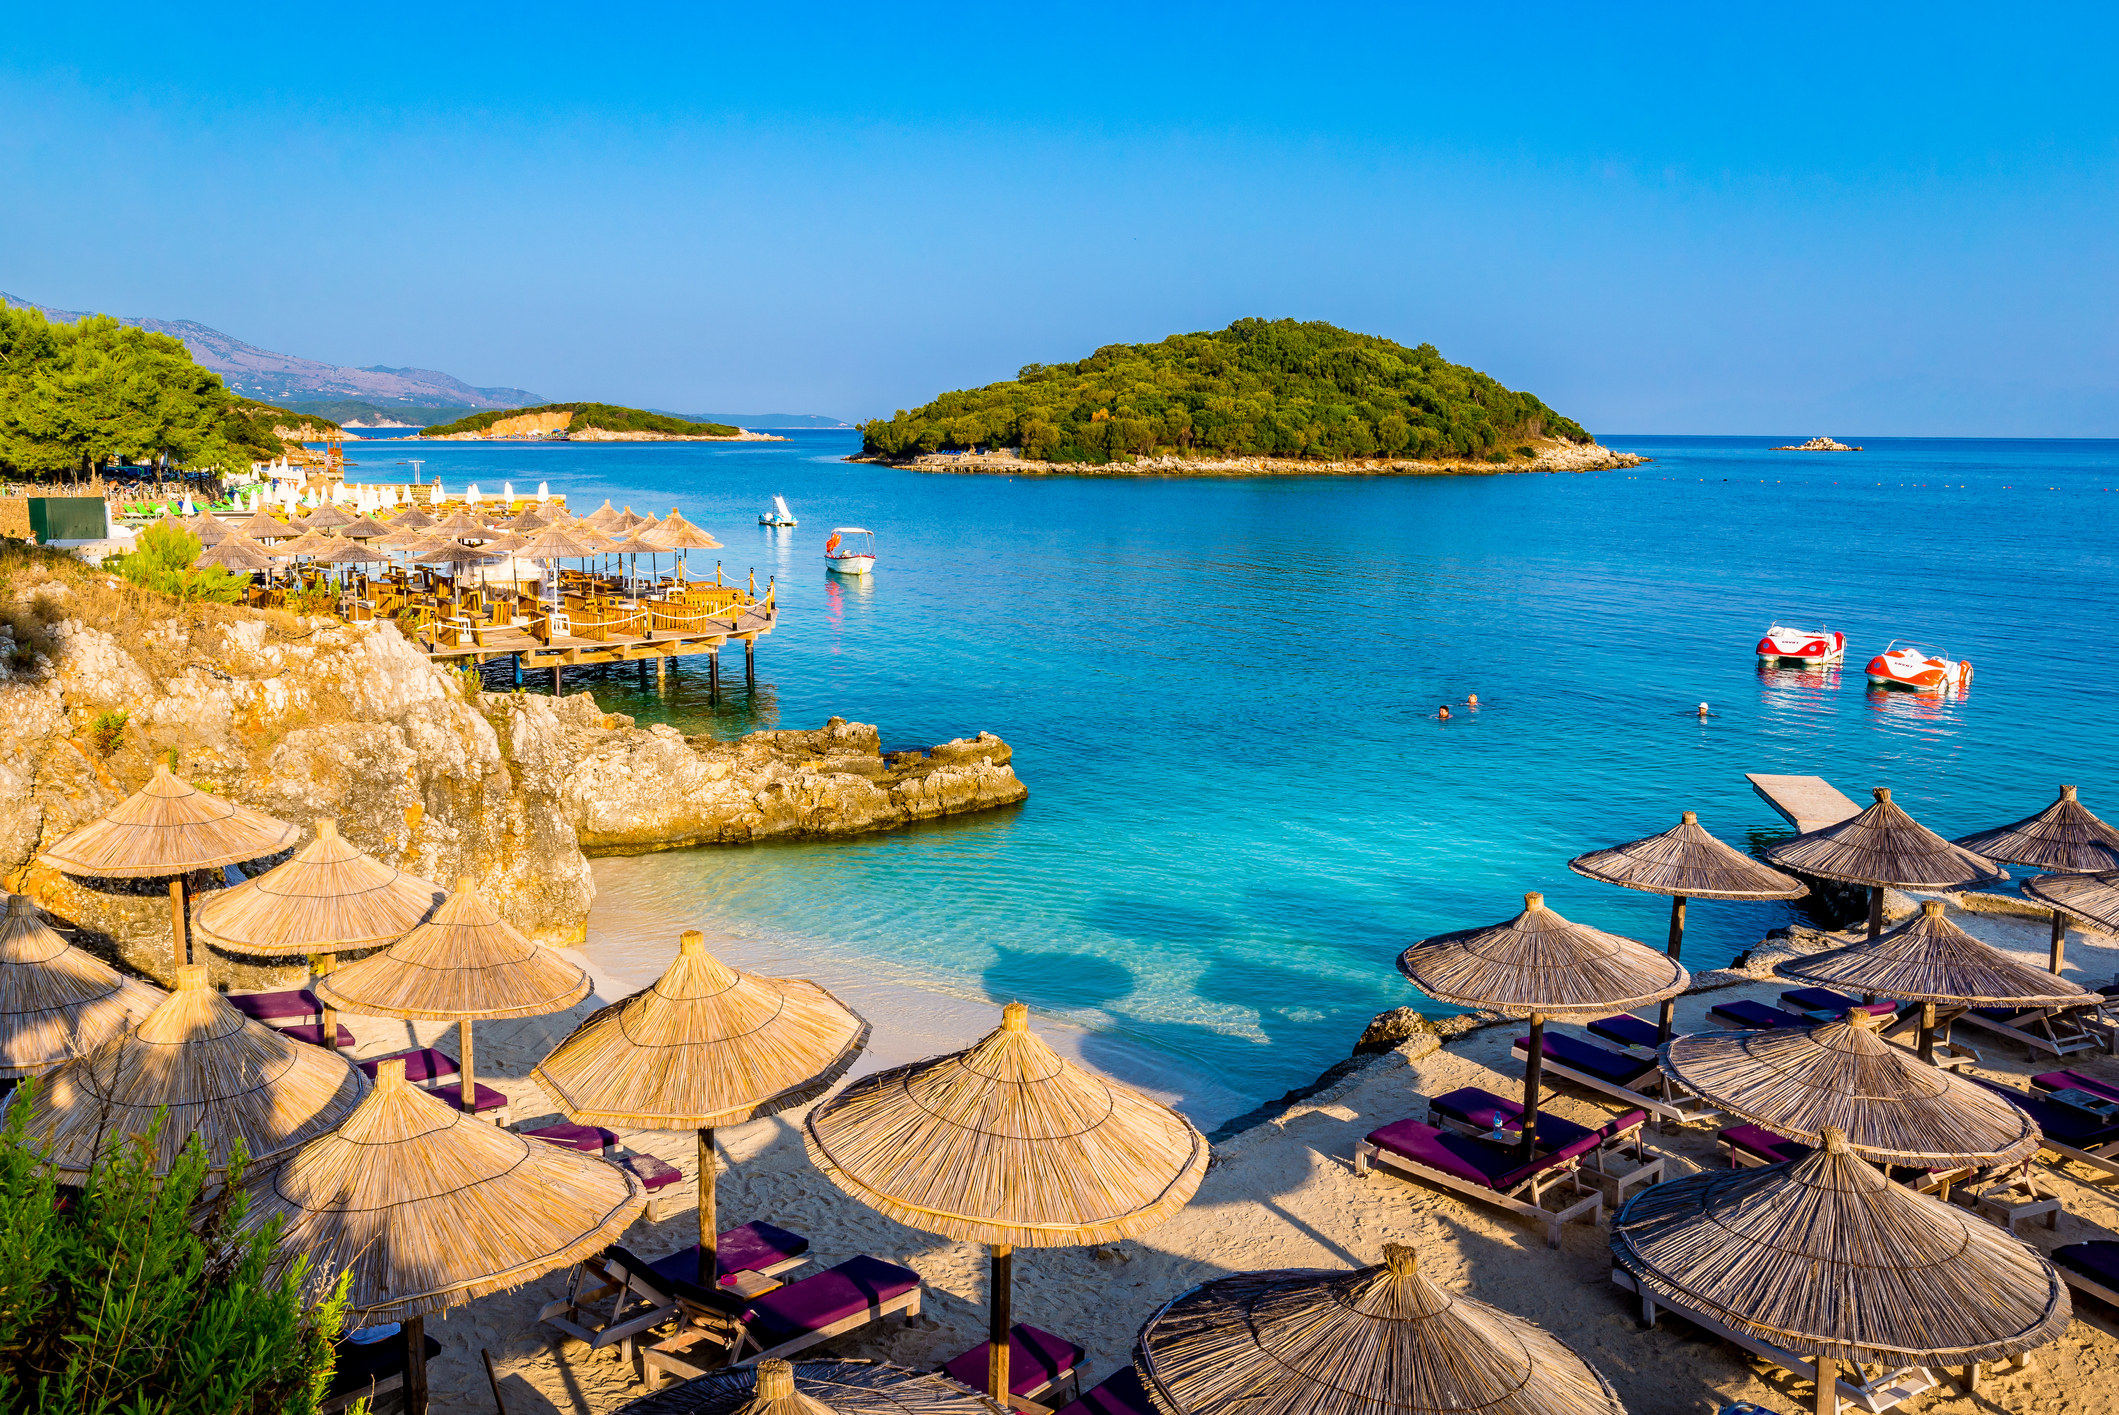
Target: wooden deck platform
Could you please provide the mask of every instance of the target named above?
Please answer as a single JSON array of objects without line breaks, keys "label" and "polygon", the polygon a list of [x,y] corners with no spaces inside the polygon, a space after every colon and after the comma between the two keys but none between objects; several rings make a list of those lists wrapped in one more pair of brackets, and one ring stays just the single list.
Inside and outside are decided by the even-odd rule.
[{"label": "wooden deck platform", "polygon": [[749,648],[759,638],[771,634],[776,625],[777,611],[759,603],[744,607],[738,616],[710,618],[700,628],[681,631],[664,630],[641,636],[614,634],[598,639],[556,636],[547,644],[517,627],[479,630],[476,644],[445,645],[425,651],[432,661],[466,665],[517,657],[523,670],[666,659],[703,653],[716,653],[733,639]]},{"label": "wooden deck platform", "polygon": [[1806,833],[1840,823],[1859,814],[1862,808],[1819,776],[1747,773],[1747,778],[1756,793],[1800,833]]}]

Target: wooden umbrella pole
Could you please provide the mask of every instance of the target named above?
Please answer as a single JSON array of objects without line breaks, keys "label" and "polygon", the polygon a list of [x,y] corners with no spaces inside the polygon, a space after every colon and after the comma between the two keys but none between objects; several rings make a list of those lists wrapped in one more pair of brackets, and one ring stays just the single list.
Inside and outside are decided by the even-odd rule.
[{"label": "wooden umbrella pole", "polygon": [[188,936],[185,879],[180,876],[171,880],[168,887],[173,931],[173,959],[176,965],[188,965],[191,961]]},{"label": "wooden umbrella pole", "polygon": [[1816,1393],[1814,1407],[1815,1415],[1838,1415],[1839,1407],[1836,1391],[1838,1362],[1833,1358],[1818,1355],[1814,1360],[1816,1383]]},{"label": "wooden umbrella pole", "polygon": [[698,1128],[698,1229],[699,1233],[697,1279],[698,1285],[713,1290],[718,1282],[717,1187],[714,1152],[714,1126]]},{"label": "wooden umbrella pole", "polygon": [[404,1346],[405,1365],[402,1392],[403,1415],[427,1415],[429,1406],[423,1316],[413,1316],[402,1320],[401,1327]]},{"label": "wooden umbrella pole", "polygon": [[1011,1302],[1012,1296],[1012,1246],[994,1245],[991,1251],[991,1322],[989,1336],[989,1393],[995,1401],[1005,1407],[1009,1404],[1011,1380],[1010,1369]]},{"label": "wooden umbrella pole", "polygon": [[473,1023],[468,1017],[459,1020],[459,1058],[462,1074],[460,1103],[462,1111],[468,1115],[475,1115],[476,1093],[473,1046]]},{"label": "wooden umbrella pole", "polygon": [[2065,916],[2056,909],[2051,916],[2051,941],[2049,967],[2050,971],[2057,976],[2061,975],[2064,967],[2064,955],[2066,936],[2066,925]]},{"label": "wooden umbrella pole", "polygon": [[[1686,919],[1686,897],[1673,896],[1667,948],[1667,955],[1675,962],[1680,958]],[[1667,998],[1661,1004],[1658,1027],[1659,1044],[1670,1041],[1674,1033],[1675,998]]]},{"label": "wooden umbrella pole", "polygon": [[1884,885],[1871,885],[1870,890],[1868,927],[1868,938],[1874,940],[1882,934],[1884,921]]},{"label": "wooden umbrella pole", "polygon": [[[335,1009],[327,1003],[320,1003],[322,1042],[329,1049],[337,1050],[336,1034],[337,1026]],[[335,955],[323,954],[315,957],[312,964],[313,978],[319,980],[329,975],[335,967]]]},{"label": "wooden umbrella pole", "polygon": [[1929,1002],[1922,1005],[1919,1030],[1918,1055],[1922,1061],[1932,1064],[1934,1060],[1934,1035],[1937,1022],[1937,1008],[1935,1003]]},{"label": "wooden umbrella pole", "polygon": [[1535,1153],[1538,1107],[1542,1077],[1544,1014],[1532,1013],[1530,1021],[1522,1119],[1522,1147],[1526,1158]]}]

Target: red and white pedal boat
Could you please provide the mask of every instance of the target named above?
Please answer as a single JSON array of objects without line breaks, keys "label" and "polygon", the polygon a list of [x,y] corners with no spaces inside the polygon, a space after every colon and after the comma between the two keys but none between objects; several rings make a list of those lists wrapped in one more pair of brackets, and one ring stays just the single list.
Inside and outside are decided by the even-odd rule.
[{"label": "red and white pedal boat", "polygon": [[1872,685],[1928,693],[1940,693],[1961,690],[1969,684],[1973,670],[1968,661],[1954,661],[1909,644],[1901,646],[1894,640],[1883,653],[1870,661],[1865,672]]},{"label": "red and white pedal boat", "polygon": [[1843,661],[1846,646],[1844,634],[1836,631],[1795,629],[1774,623],[1759,642],[1756,651],[1760,660],[1797,663],[1810,666]]}]

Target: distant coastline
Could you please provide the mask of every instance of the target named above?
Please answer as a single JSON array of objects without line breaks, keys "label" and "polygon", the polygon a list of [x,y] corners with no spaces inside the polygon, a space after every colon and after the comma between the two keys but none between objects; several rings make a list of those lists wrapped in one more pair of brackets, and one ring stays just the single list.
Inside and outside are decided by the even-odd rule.
[{"label": "distant coastline", "polygon": [[846,461],[875,463],[924,472],[1047,477],[1169,477],[1224,478],[1268,476],[1402,476],[1577,472],[1623,469],[1644,465],[1653,459],[1588,443],[1553,439],[1536,446],[1532,457],[1499,462],[1461,458],[1423,460],[1386,458],[1321,461],[1313,459],[1234,456],[1166,455],[1103,463],[1053,462],[1022,458],[1012,449],[960,454],[935,453],[897,459],[869,453],[851,455]]}]

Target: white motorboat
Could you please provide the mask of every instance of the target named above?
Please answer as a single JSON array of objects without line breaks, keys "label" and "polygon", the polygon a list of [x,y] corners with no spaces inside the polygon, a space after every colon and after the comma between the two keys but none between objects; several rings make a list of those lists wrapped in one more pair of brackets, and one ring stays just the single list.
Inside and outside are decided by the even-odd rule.
[{"label": "white motorboat", "polygon": [[844,527],[833,530],[825,544],[825,556],[828,572],[844,574],[865,574],[873,569],[876,558],[873,533],[863,528]]},{"label": "white motorboat", "polygon": [[783,496],[775,495],[773,499],[774,509],[760,514],[758,523],[764,526],[787,528],[795,527],[798,523],[791,513]]}]

